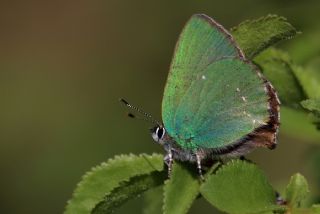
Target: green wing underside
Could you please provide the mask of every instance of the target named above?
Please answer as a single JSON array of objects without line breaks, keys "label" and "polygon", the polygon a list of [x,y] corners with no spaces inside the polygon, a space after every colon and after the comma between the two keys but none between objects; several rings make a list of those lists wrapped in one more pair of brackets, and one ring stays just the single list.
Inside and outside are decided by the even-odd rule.
[{"label": "green wing underside", "polygon": [[179,145],[183,148],[189,149],[206,148],[219,148],[231,144],[265,123],[268,119],[268,97],[265,91],[264,83],[255,71],[255,67],[243,60],[243,56],[230,37],[220,26],[210,19],[202,15],[195,15],[189,20],[182,33],[177,44],[174,57],[172,62],[162,103],[162,115],[164,124],[169,135],[174,138]]}]

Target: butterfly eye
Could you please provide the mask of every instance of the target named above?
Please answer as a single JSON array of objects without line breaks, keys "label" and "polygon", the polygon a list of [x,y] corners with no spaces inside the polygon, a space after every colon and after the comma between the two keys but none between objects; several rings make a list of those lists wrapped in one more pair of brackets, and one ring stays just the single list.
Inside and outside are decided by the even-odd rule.
[{"label": "butterfly eye", "polygon": [[163,137],[165,133],[165,129],[161,127],[158,127],[156,130],[156,134],[158,138],[158,139],[162,139],[162,137]]}]

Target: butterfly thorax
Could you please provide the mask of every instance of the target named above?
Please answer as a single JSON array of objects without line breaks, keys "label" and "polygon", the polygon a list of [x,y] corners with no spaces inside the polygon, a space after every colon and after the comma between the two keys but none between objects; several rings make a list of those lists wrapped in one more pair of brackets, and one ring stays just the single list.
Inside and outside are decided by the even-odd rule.
[{"label": "butterfly thorax", "polygon": [[195,150],[190,148],[191,149],[182,148],[168,133],[165,128],[161,125],[158,125],[151,129],[151,134],[155,142],[161,145],[167,153],[172,152],[173,159],[179,160],[182,161],[186,161],[195,162],[196,160],[195,154]]}]

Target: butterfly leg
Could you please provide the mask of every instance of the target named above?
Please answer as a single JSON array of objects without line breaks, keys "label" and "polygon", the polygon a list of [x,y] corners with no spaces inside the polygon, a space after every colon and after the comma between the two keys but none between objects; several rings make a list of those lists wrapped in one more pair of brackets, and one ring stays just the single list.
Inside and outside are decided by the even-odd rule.
[{"label": "butterfly leg", "polygon": [[287,203],[287,201],[281,197],[279,193],[276,191],[276,203],[279,205],[286,205]]},{"label": "butterfly leg", "polygon": [[170,147],[167,151],[167,153],[164,158],[164,161],[168,168],[168,177],[170,178],[172,170],[173,158],[172,151]]},{"label": "butterfly leg", "polygon": [[204,177],[202,173],[201,160],[201,159],[200,155],[196,152],[195,154],[196,156],[197,166],[199,175],[200,175],[201,180],[204,180]]}]

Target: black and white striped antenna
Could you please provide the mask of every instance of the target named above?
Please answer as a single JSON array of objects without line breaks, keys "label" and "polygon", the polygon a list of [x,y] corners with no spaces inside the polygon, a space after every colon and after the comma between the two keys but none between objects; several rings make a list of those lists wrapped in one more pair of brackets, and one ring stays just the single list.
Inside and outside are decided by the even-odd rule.
[{"label": "black and white striped antenna", "polygon": [[141,115],[142,116],[144,117],[138,117],[133,114],[134,113],[129,112],[128,115],[129,117],[134,118],[135,118],[147,121],[160,126],[162,124],[160,123],[156,120],[149,114],[145,112],[139,108],[135,106],[132,105],[122,98],[120,98],[119,101],[121,102],[127,107],[135,111]]}]

